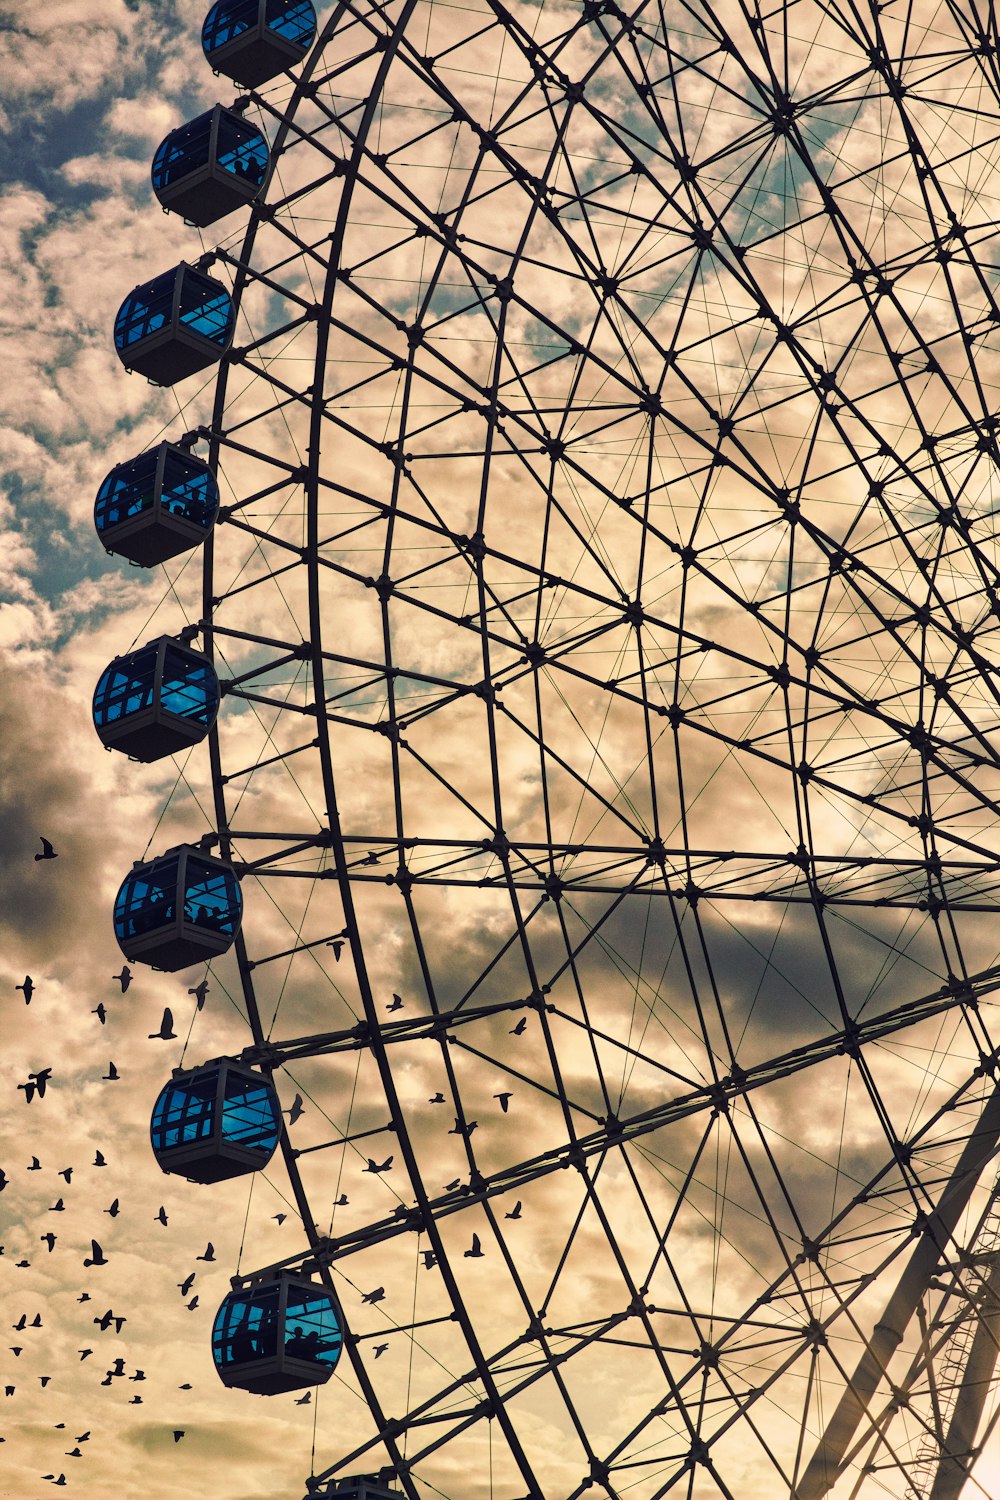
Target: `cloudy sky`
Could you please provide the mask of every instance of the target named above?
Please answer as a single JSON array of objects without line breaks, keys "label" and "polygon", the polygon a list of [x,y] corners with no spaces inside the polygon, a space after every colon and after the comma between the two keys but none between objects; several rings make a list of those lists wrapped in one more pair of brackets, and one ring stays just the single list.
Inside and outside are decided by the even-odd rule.
[{"label": "cloudy sky", "polygon": [[[302,98],[280,77],[247,110],[276,146],[268,217],[234,213],[202,232],[159,210],[148,165],[165,132],[236,92],[203,61],[195,0],[64,0],[41,9],[10,0],[0,17],[3,426],[0,436],[0,995],[0,1287],[11,1333],[0,1345],[4,1494],[166,1498],[197,1485],[223,1500],[299,1497],[307,1475],[407,1461],[420,1496],[774,1496],[800,1478],[832,1407],[993,1087],[997,844],[996,651],[997,86],[989,50],[932,0],[905,19],[849,16],[806,2],[762,23],[754,7],[522,3],[338,5]],[[309,1234],[334,1237],[333,1278],[352,1340],[330,1384],[305,1403],[223,1390],[210,1362],[210,1321],[233,1275],[306,1253]],[[211,1189],[161,1174],[147,1145],[150,1106],[172,1068],[243,1050],[255,1025],[271,1040],[295,1158]],[[243,878],[246,917],[239,951],[174,975],[139,966],[122,994],[111,903],[132,862],[219,828]],[[144,767],[100,748],[89,718],[94,681],[115,654],[191,625],[211,647],[227,692],[214,744]],[[93,496],[110,465],[199,428],[227,507],[204,578],[200,552],[146,571],[104,554],[92,529]],[[214,250],[211,273],[243,293],[232,361],[217,393],[213,369],[163,390],[122,369],[111,344],[115,311],[134,284]],[[971,1338],[976,1272],[944,1269],[909,1323],[891,1374],[913,1405],[891,1425],[874,1397],[843,1493],[868,1462],[897,1496],[950,1415],[921,1358],[920,1319]],[[955,1243],[985,1253],[996,1246],[992,1166],[980,1167]],[[989,1441],[969,1494],[988,1494],[1000,1461]],[[30,1103],[22,1084],[44,1068],[52,1080]],[[176,1038],[155,1036],[170,1006]]]}]

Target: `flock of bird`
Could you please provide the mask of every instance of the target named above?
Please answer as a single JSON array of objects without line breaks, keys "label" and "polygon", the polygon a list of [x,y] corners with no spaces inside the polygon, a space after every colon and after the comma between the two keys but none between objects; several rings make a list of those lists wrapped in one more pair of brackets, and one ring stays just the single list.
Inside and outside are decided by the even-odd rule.
[{"label": "flock of bird", "polygon": [[[121,1380],[138,1386],[148,1380],[145,1371],[138,1367],[129,1375],[125,1357],[113,1357],[98,1384],[111,1389]],[[54,1070],[47,1066],[29,1073],[17,1086],[27,1105],[44,1099]],[[109,1307],[91,1320],[98,1333],[120,1336],[129,1318]],[[193,1313],[201,1307],[198,1292],[191,1296],[198,1270],[194,1268],[177,1285],[186,1308]],[[110,1262],[98,1237],[91,1237],[90,1253],[81,1259],[87,1271],[106,1267]],[[159,1029],[146,1035],[148,1040],[176,1041],[172,1009],[165,1006]],[[43,1327],[41,1315],[23,1312],[11,1326],[16,1333],[25,1335]],[[380,1177],[394,1168],[394,1154],[378,1162],[369,1156],[361,1172]],[[468,1140],[478,1127],[478,1120],[466,1120],[459,1114],[448,1133]],[[39,990],[31,975],[27,975],[15,988],[29,1007]],[[290,1107],[283,1111],[291,1128],[305,1112],[302,1096],[297,1092]],[[134,977],[127,963],[111,978],[124,996]],[[204,1008],[209,989],[206,978],[186,992],[195,999],[198,1012]],[[67,1458],[84,1458],[82,1445],[92,1439],[90,1430],[75,1437],[73,1448],[64,1451]],[[384,1301],[387,1290],[380,1286],[361,1294],[362,1305],[374,1306]],[[48,1256],[54,1252],[60,1235],[53,1229],[47,1229],[38,1237]],[[478,1234],[473,1233],[471,1245],[462,1254],[468,1260],[486,1256]],[[59,857],[49,841],[41,837],[42,852],[33,855],[36,862]],[[67,1486],[66,1472],[52,1472],[39,1477],[57,1488]],[[514,1093],[504,1090],[492,1095],[506,1116]],[[424,1269],[430,1270],[438,1263],[435,1251],[424,1249],[418,1252]],[[104,1028],[110,1011],[103,1000],[90,1011]],[[65,1195],[59,1195],[46,1211],[53,1214],[68,1212]],[[102,1211],[115,1221],[122,1211],[119,1195]],[[405,1009],[405,1000],[394,992],[386,1010],[393,1014]],[[347,937],[346,931],[329,942],[337,962]],[[121,1075],[112,1059],[101,1081],[118,1082]],[[170,1223],[166,1207],[162,1204],[152,1219],[166,1229]],[[210,1241],[196,1261],[214,1263],[215,1248]],[[57,1174],[69,1188],[76,1169],[72,1166],[59,1169]],[[509,1034],[518,1038],[524,1034],[528,1017],[521,1017]],[[388,1341],[373,1345],[373,1359],[379,1360],[390,1348]],[[97,1170],[110,1165],[99,1148],[90,1169]],[[426,1101],[433,1107],[447,1104],[445,1094],[439,1090]],[[93,1345],[76,1350],[81,1364],[95,1355]],[[520,1220],[523,1206],[519,1200],[505,1216],[509,1220]],[[93,1301],[92,1291],[83,1288],[76,1299],[80,1305]],[[45,1169],[34,1154],[25,1170],[34,1173]],[[16,1396],[17,1382],[8,1380],[4,1387],[6,1399]],[[9,1186],[11,1179],[0,1166],[0,1194]],[[26,1344],[8,1346],[13,1359],[20,1359]],[[134,1406],[143,1405],[143,1396],[136,1390],[127,1403]],[[42,1389],[49,1387],[53,1377],[46,1373],[37,1377]],[[349,1201],[346,1193],[340,1193],[333,1206],[346,1206]],[[185,1429],[172,1429],[174,1443],[185,1437]],[[294,1403],[305,1406],[312,1398],[309,1390]],[[26,1269],[32,1263],[25,1257],[15,1262],[17,1269]],[[288,1216],[283,1212],[272,1216],[280,1227]],[[460,1177],[445,1185],[446,1191],[458,1188]],[[62,1432],[67,1424],[59,1421],[52,1430]],[[182,1392],[193,1389],[189,1382],[179,1387]]]}]

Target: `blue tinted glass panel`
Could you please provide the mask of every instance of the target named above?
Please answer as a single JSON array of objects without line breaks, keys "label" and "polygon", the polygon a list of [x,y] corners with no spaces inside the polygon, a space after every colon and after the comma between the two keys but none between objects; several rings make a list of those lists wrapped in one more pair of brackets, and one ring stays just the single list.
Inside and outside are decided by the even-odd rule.
[{"label": "blue tinted glass panel", "polygon": [[267,28],[277,33],[287,40],[303,46],[309,46],[315,36],[316,26],[316,14],[310,0],[267,0],[265,15]]},{"label": "blue tinted glass panel", "polygon": [[200,335],[224,346],[231,335],[234,323],[234,308],[228,293],[214,281],[187,270],[184,274],[180,295],[179,318],[181,323]]},{"label": "blue tinted glass panel", "polygon": [[157,450],[155,449],[115,468],[105,479],[98,493],[95,505],[95,524],[99,533],[130,517],[152,508],[155,500],[156,485]]},{"label": "blue tinted glass panel", "polygon": [[162,189],[207,164],[209,157],[213,111],[209,111],[191,122],[168,135],[156,151],[152,166],[152,180],[154,189]]},{"label": "blue tinted glass panel", "polygon": [[265,1079],[251,1080],[227,1073],[223,1109],[222,1134],[224,1139],[244,1148],[260,1152],[262,1156],[269,1157],[276,1147],[280,1132],[279,1104],[272,1086]]},{"label": "blue tinted glass panel", "polygon": [[187,459],[178,453],[168,452],[164,467],[160,509],[181,517],[208,530],[213,524],[219,504],[219,492],[215,476],[207,466],[193,459]]},{"label": "blue tinted glass panel", "polygon": [[216,150],[216,162],[225,170],[257,187],[262,184],[268,166],[268,148],[266,139],[258,129],[228,115],[220,116]]},{"label": "blue tinted glass panel", "polygon": [[230,41],[257,23],[259,12],[259,0],[217,0],[210,10],[203,25],[202,44],[206,54]]},{"label": "blue tinted glass panel", "polygon": [[101,676],[94,694],[93,707],[93,719],[96,726],[101,727],[142,711],[153,703],[158,647],[154,644],[110,665]]},{"label": "blue tinted glass panel", "polygon": [[239,923],[242,907],[241,893],[237,879],[231,870],[222,870],[189,856],[186,867],[184,902],[184,915],[186,920],[205,930],[234,935]]},{"label": "blue tinted glass panel", "polygon": [[143,935],[175,921],[179,862],[176,855],[149,866],[142,867],[127,877],[119,891],[115,904],[114,921],[116,935],[120,940]]},{"label": "blue tinted glass panel", "polygon": [[151,1138],[154,1151],[161,1151],[206,1140],[212,1136],[218,1075],[216,1071],[183,1083],[171,1082],[163,1089],[155,1104],[151,1124]]},{"label": "blue tinted glass panel", "polygon": [[218,680],[210,663],[189,656],[175,647],[168,645],[165,652],[163,674],[160,691],[160,706],[165,711],[208,726],[214,718],[219,700]]},{"label": "blue tinted glass panel", "polygon": [[121,353],[140,340],[168,325],[171,320],[174,287],[177,271],[171,270],[134,290],[121,306],[116,317],[114,330],[115,346]]},{"label": "blue tinted glass panel", "polygon": [[213,1360],[219,1369],[257,1359],[273,1358],[277,1352],[279,1288],[275,1286],[263,1290],[230,1294],[221,1305],[215,1319],[212,1338]]},{"label": "blue tinted glass panel", "polygon": [[333,1300],[329,1294],[320,1288],[310,1290],[292,1285],[289,1289],[284,1324],[285,1353],[291,1357],[309,1360],[331,1368],[337,1363],[342,1347],[343,1335]]}]

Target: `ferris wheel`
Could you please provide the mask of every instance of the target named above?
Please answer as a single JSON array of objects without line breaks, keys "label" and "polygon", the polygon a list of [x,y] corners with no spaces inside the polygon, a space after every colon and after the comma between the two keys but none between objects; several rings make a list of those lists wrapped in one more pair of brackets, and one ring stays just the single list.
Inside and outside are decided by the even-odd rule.
[{"label": "ferris wheel", "polygon": [[[370,1418],[309,1482],[311,1493],[529,1497],[892,1496],[926,1500],[1000,1493],[989,1467],[1000,1322],[1000,1116],[994,1010],[1000,979],[998,416],[1000,167],[998,35],[991,7],[727,3],[339,0],[318,27],[309,0],[217,0],[204,24],[205,55],[246,92],[171,133],[152,165],[159,202],[203,228],[241,209],[218,246],[155,274],[124,300],[114,330],[122,363],[165,386],[218,367],[215,395],[185,395],[188,429],[111,471],[97,501],[101,541],[144,567],[204,553],[202,617],[112,663],[98,687],[94,716],[105,743],[147,761],[199,744],[215,818],[206,835],[139,861],[121,885],[114,921],[126,957],[176,971],[234,950],[252,1034],[244,1051],[177,1073],[157,1102],[152,1137],[161,1165],[205,1183],[261,1169],[280,1146],[303,1236],[293,1257],[237,1278],[216,1319],[212,1352],[224,1382],[267,1395],[323,1383],[349,1366]],[[278,1091],[307,1095],[309,1136],[283,1124]]]}]

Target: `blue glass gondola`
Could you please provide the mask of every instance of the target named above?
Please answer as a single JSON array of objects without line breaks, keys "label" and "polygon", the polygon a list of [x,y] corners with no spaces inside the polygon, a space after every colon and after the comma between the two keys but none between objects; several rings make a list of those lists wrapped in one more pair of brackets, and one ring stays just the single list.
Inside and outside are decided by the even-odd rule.
[{"label": "blue glass gondola", "polygon": [[264,1395],[273,1395],[327,1382],[339,1359],[343,1343],[343,1322],[334,1294],[294,1272],[280,1271],[263,1274],[249,1285],[230,1293],[219,1307],[213,1327],[212,1354],[218,1374],[225,1385]]},{"label": "blue glass gondola", "polygon": [[156,1160],[165,1172],[177,1174],[204,1185],[248,1173],[265,1167],[275,1151],[281,1132],[281,1107],[272,1081],[234,1059],[222,1058],[193,1070],[176,1070],[157,1098],[152,1114],[149,1137]]},{"label": "blue glass gondola", "polygon": [[151,567],[202,543],[215,523],[219,508],[219,487],[211,467],[174,444],[165,442],[112,469],[101,485],[95,502],[94,519],[98,536],[108,553],[121,555],[141,566]]},{"label": "blue glass gondola", "polygon": [[204,740],[218,713],[220,690],[218,678],[209,657],[166,634],[139,649],[114,660],[101,675],[93,697],[93,723],[104,747],[117,750],[147,764]]},{"label": "blue glass gondola", "polygon": [[256,87],[296,64],[305,56],[316,35],[316,15],[311,0],[218,0],[207,13],[202,32],[203,51],[213,69],[248,87]]},{"label": "blue glass gondola", "polygon": [[391,1481],[395,1476],[393,1469],[384,1469],[375,1474],[344,1476],[327,1481],[307,1480],[307,1493],[303,1500],[355,1500],[401,1500],[401,1492],[391,1486]]},{"label": "blue glass gondola", "polygon": [[151,173],[154,193],[163,208],[180,214],[190,222],[202,228],[253,200],[260,192],[266,179],[269,157],[267,141],[261,130],[219,103],[213,109],[168,134],[154,155]]},{"label": "blue glass gondola", "polygon": [[224,953],[234,942],[242,919],[242,895],[233,866],[193,845],[183,844],[150,861],[137,862],[119,889],[114,906],[114,927],[118,944],[127,959],[172,972]]},{"label": "blue glass gondola", "polygon": [[228,291],[222,283],[182,261],[178,266],[135,288],[120,306],[114,325],[115,348],[123,365],[166,387],[197,371],[219,362],[231,343],[235,324],[235,307]]}]

